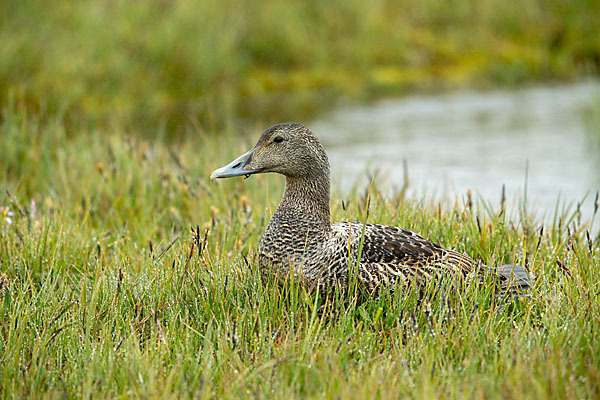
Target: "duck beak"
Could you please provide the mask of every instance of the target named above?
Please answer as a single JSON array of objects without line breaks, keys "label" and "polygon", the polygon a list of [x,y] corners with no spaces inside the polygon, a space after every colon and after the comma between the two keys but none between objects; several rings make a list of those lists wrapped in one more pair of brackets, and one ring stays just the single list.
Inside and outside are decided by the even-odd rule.
[{"label": "duck beak", "polygon": [[214,180],[218,178],[226,178],[238,176],[244,176],[248,177],[249,175],[259,173],[263,171],[260,169],[256,170],[246,169],[243,168],[251,161],[255,147],[246,153],[240,156],[225,166],[214,170],[210,176],[210,180]]}]

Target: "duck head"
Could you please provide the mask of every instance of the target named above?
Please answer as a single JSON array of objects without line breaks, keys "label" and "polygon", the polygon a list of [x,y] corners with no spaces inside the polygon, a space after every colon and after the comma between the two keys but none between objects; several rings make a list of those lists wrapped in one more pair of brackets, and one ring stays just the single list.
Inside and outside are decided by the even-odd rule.
[{"label": "duck head", "polygon": [[253,174],[272,172],[281,174],[293,179],[314,179],[325,176],[329,178],[329,165],[326,153],[319,141],[308,128],[301,124],[295,123],[283,123],[272,126],[265,130],[254,147],[225,166],[214,170],[209,178],[213,179],[240,176],[249,176]]}]

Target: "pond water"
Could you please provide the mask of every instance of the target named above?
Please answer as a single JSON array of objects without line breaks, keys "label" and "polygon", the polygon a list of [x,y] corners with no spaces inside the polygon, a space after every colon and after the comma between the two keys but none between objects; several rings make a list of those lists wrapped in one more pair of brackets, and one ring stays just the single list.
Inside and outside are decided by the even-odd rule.
[{"label": "pond water", "polygon": [[585,116],[590,114],[594,102],[600,101],[600,83],[592,81],[584,83],[508,91],[503,90],[479,92],[474,91],[432,95],[411,96],[396,100],[388,100],[365,106],[342,108],[322,116],[308,125],[321,139],[329,154],[334,187],[345,193],[356,184],[363,186],[369,181],[366,171],[377,172],[376,181],[388,191],[398,190],[404,183],[403,162],[407,167],[409,180],[408,195],[452,200],[457,196],[463,196],[470,189],[476,195],[495,206],[499,204],[503,185],[509,207],[527,198],[527,208],[543,219],[551,218],[559,201],[560,207],[573,206],[588,196],[582,204],[583,217],[591,217],[596,191],[600,189],[600,135],[591,135]]}]

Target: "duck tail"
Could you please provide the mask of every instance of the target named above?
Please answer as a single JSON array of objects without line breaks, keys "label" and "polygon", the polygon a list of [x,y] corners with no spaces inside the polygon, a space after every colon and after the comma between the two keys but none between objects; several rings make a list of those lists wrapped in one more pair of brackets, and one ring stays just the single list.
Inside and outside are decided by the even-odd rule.
[{"label": "duck tail", "polygon": [[495,273],[499,276],[501,281],[500,288],[504,293],[520,296],[527,296],[526,292],[530,289],[532,285],[531,281],[530,274],[525,268],[514,264],[509,264],[495,267]]}]

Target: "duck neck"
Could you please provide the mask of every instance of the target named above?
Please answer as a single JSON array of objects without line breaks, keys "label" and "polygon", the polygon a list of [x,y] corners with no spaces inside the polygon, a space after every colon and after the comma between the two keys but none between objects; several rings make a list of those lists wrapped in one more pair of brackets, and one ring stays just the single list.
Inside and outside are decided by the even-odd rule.
[{"label": "duck neck", "polygon": [[330,181],[327,173],[317,177],[306,178],[286,177],[285,191],[279,206],[274,214],[273,218],[292,225],[298,233],[302,235],[304,230],[321,231],[330,231]]}]

